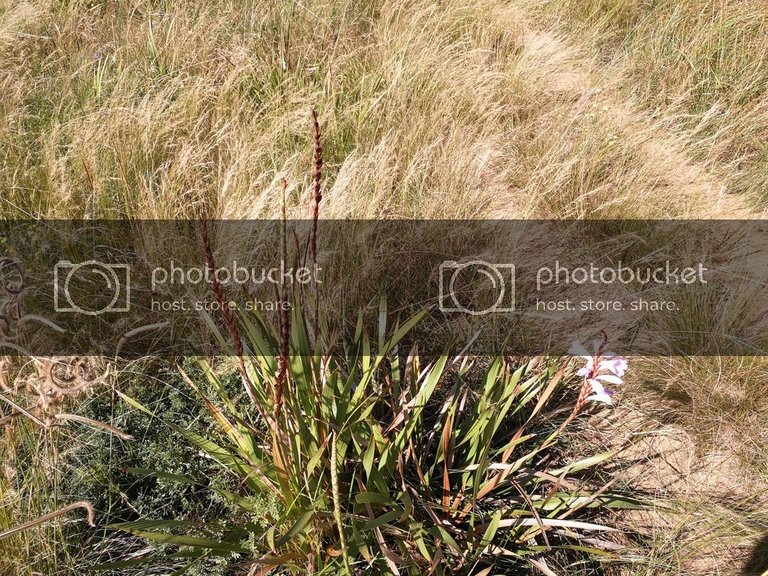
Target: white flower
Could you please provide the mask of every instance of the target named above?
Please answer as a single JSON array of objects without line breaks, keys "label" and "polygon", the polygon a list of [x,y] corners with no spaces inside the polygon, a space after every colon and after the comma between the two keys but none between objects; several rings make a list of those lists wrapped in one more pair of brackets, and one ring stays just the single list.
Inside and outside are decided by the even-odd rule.
[{"label": "white flower", "polygon": [[576,372],[577,376],[588,377],[593,373],[594,367],[594,361],[591,357],[587,359],[587,364]]},{"label": "white flower", "polygon": [[606,339],[593,341],[593,351],[591,355],[579,341],[573,341],[568,353],[583,358],[586,362],[585,366],[578,370],[576,374],[584,379],[591,389],[591,394],[585,400],[605,403],[609,405],[613,404],[612,397],[613,391],[605,389],[604,384],[619,385],[623,384],[622,376],[626,373],[628,366],[626,359],[605,350]]},{"label": "white flower", "polygon": [[[625,358],[621,357],[615,357],[602,360],[600,364],[600,370],[608,370],[618,377],[622,377],[628,368],[628,364]],[[603,356],[608,356],[607,354]]]},{"label": "white flower", "polygon": [[609,405],[613,405],[612,396],[612,392],[606,390],[602,384],[597,379],[590,379],[587,381],[590,385],[592,390],[592,394],[586,398],[589,401],[601,402]]},{"label": "white flower", "polygon": [[590,360],[598,353],[601,341],[596,339],[593,342],[593,353],[588,352],[586,348],[577,340],[572,341],[570,349],[568,351],[569,354],[581,357],[586,360]]}]

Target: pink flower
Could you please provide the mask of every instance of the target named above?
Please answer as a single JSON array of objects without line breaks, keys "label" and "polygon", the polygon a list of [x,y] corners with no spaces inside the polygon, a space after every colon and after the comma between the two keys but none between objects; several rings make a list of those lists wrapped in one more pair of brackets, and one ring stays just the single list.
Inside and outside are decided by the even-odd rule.
[{"label": "pink flower", "polygon": [[582,344],[576,340],[572,341],[571,346],[567,353],[584,358],[586,360],[591,360],[595,356],[596,356],[599,349],[601,341],[597,339],[593,341],[594,354],[589,352]]},{"label": "pink flower", "polygon": [[593,351],[591,355],[579,341],[573,341],[568,353],[581,357],[586,361],[586,365],[575,373],[584,378],[586,383],[590,386],[591,393],[585,400],[601,402],[611,406],[613,391],[605,389],[604,384],[620,385],[624,383],[622,379],[628,367],[627,359],[606,351],[607,336],[600,340],[593,340]]},{"label": "pink flower", "polygon": [[587,360],[587,365],[576,372],[577,376],[587,377],[591,375],[593,371],[593,362],[592,358]]},{"label": "pink flower", "polygon": [[587,397],[587,401],[592,401],[601,402],[611,406],[612,402],[612,398],[613,392],[606,390],[602,384],[597,379],[591,379],[587,381],[590,385],[593,393]]},{"label": "pink flower", "polygon": [[629,366],[625,358],[621,357],[613,357],[601,361],[600,366],[601,369],[610,371],[619,378],[623,376]]}]

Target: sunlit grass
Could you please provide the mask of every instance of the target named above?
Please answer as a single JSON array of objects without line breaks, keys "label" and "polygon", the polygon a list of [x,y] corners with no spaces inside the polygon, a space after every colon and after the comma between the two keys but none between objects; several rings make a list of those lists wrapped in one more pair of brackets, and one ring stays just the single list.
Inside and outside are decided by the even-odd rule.
[{"label": "sunlit grass", "polygon": [[[53,511],[70,502],[70,496],[61,490],[64,466],[60,463],[58,451],[65,446],[57,432],[45,433],[22,418],[12,425],[4,428],[0,437],[0,460],[2,464],[0,471],[0,534],[20,524]],[[73,564],[72,552],[76,558],[80,554],[68,545],[64,521],[72,519],[64,518],[22,531],[0,540],[0,573],[27,576],[37,574],[70,575]]]},{"label": "sunlit grass", "polygon": [[640,102],[658,122],[681,134],[687,143],[686,150],[696,158],[711,165],[726,181],[731,191],[744,194],[759,206],[766,201],[765,178],[768,162],[765,138],[768,127],[768,110],[765,105],[768,79],[768,12],[764,1],[700,0],[644,2],[629,0],[543,0],[525,3],[545,21],[569,32],[572,39],[606,64],[606,71],[621,79],[623,94]]},{"label": "sunlit grass", "polygon": [[[488,0],[430,3],[419,0],[336,2],[85,2],[0,2],[0,214],[5,217],[113,217],[154,218],[196,216],[204,205],[213,217],[259,217],[278,214],[281,179],[288,180],[288,217],[307,217],[312,153],[309,110],[317,107],[324,134],[325,160],[323,217],[487,218],[492,217],[642,217],[733,216],[720,206],[721,186],[757,204],[765,200],[768,56],[765,3],[757,1],[536,0],[504,4]],[[696,439],[699,450],[726,449],[754,476],[765,478],[768,412],[764,398],[766,368],[762,359],[681,359],[650,361],[629,375],[630,392],[659,420],[683,427]],[[758,503],[722,504],[715,495],[677,504],[684,514],[656,527],[649,549],[650,562],[631,574],[682,574],[712,543],[739,548],[766,528]],[[22,426],[4,430],[0,531],[57,507],[55,448],[47,435]],[[0,540],[0,572],[57,574],[68,566],[61,522]],[[570,53],[554,34],[531,34],[530,26],[554,26],[583,51]],[[690,156],[698,162],[694,170],[680,164]]]},{"label": "sunlit grass", "polygon": [[529,39],[519,8],[482,0],[434,4],[412,1],[381,4],[369,0],[346,6],[324,0],[306,4],[249,2],[97,3],[87,8],[83,3],[22,4],[1,15],[0,138],[2,213],[8,216],[89,217],[176,217],[195,214],[206,204],[215,216],[236,217],[275,215],[282,177],[290,183],[288,216],[305,215],[310,158],[308,110],[317,107],[324,130],[326,159],[324,217],[620,217],[682,216],[711,209],[694,198],[668,191],[675,182],[656,168],[658,161],[642,150],[642,142],[658,136],[579,100],[578,90],[562,82],[572,63],[547,54],[558,47]]}]

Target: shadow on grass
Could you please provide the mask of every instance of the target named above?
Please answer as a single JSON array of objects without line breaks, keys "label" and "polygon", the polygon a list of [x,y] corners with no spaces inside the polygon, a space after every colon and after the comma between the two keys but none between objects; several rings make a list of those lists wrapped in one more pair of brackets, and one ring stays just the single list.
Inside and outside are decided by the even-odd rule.
[{"label": "shadow on grass", "polygon": [[761,576],[768,571],[768,535],[764,535],[756,544],[749,559],[745,565],[742,574],[744,576]]}]

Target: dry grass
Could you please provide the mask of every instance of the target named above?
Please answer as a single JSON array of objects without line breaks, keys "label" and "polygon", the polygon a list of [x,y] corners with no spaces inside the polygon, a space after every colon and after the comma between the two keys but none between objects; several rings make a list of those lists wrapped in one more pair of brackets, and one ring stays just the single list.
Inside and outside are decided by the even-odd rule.
[{"label": "dry grass", "polygon": [[621,94],[640,103],[657,122],[680,135],[685,141],[685,151],[718,173],[732,192],[742,193],[756,205],[765,206],[765,176],[768,169],[768,150],[765,145],[768,134],[768,65],[768,4],[763,0],[662,0],[655,2],[638,2],[631,0],[534,0],[526,3],[547,23],[557,25],[600,60],[607,74],[621,79]]},{"label": "dry grass", "polygon": [[[0,457],[3,463],[0,473],[0,530],[4,531],[41,516],[69,503],[70,496],[59,489],[63,467],[59,459],[59,447],[67,443],[54,433],[41,434],[36,426],[19,418],[14,424],[4,427],[0,449]],[[33,527],[0,540],[0,573],[27,576],[38,574],[63,575],[71,573],[72,555],[76,557],[80,554],[76,549],[66,546],[67,539],[64,524],[59,521]]]},{"label": "dry grass", "polygon": [[[700,184],[693,196],[646,144],[660,137],[657,128],[640,125],[599,97],[599,86],[581,86],[580,79],[590,78],[590,66],[550,37],[531,34],[517,7],[476,0],[433,4],[417,1],[305,4],[254,2],[198,2],[14,3],[1,10],[0,130],[2,210],[5,215],[175,217],[198,213],[201,205],[212,207],[212,216],[249,217],[277,214],[282,177],[290,183],[288,215],[305,215],[310,192],[311,145],[307,128],[310,108],[318,106],[325,135],[326,175],[323,216],[487,218],[496,217],[659,217],[713,214],[713,203],[701,204]],[[703,186],[714,198],[723,194],[715,182]]]},{"label": "dry grass", "polygon": [[765,526],[768,519],[763,511],[748,511],[754,503],[734,498],[721,502],[705,497],[669,500],[666,504],[674,507],[676,513],[672,514],[667,510],[657,510],[653,520],[647,527],[651,544],[649,557],[642,563],[625,572],[626,576],[709,576],[718,575],[761,576],[766,567],[765,558],[749,558],[764,535]]},{"label": "dry grass", "polygon": [[[446,1],[398,0],[391,2],[165,1],[69,2],[0,0],[0,214],[4,217],[93,217],[171,218],[196,216],[204,206],[211,217],[261,217],[279,214],[284,179],[288,182],[287,215],[305,217],[312,193],[310,109],[318,108],[325,149],[322,216],[454,218],[525,217],[747,217],[747,204],[763,203],[767,160],[768,11],[763,1],[520,0],[504,4],[489,0]],[[636,368],[631,396],[659,421],[689,431],[702,458],[715,447],[737,458],[748,475],[765,479],[768,417],[765,393],[768,365],[759,358],[649,360]],[[714,569],[694,562],[713,545],[748,554],[750,541],[768,528],[765,517],[749,497],[730,504],[713,495],[677,494],[681,513],[654,524],[650,565],[632,574],[712,574]],[[0,526],[47,511],[29,495],[44,485],[30,480],[30,494],[17,494],[7,473],[0,478],[3,502]],[[13,574],[33,556],[56,557],[33,546],[35,533],[17,535],[15,553],[0,549]],[[740,572],[740,559],[716,567],[723,574]],[[53,548],[62,535],[47,532],[42,545]]]},{"label": "dry grass", "polygon": [[768,383],[768,361],[761,357],[751,358],[729,357],[700,357],[688,359],[675,357],[648,359],[642,370],[643,387],[650,391],[653,398],[665,399],[654,411],[657,418],[670,423],[681,423],[696,436],[700,445],[725,447],[740,457],[741,462],[754,466],[757,471],[768,471],[768,398],[765,393]]}]

